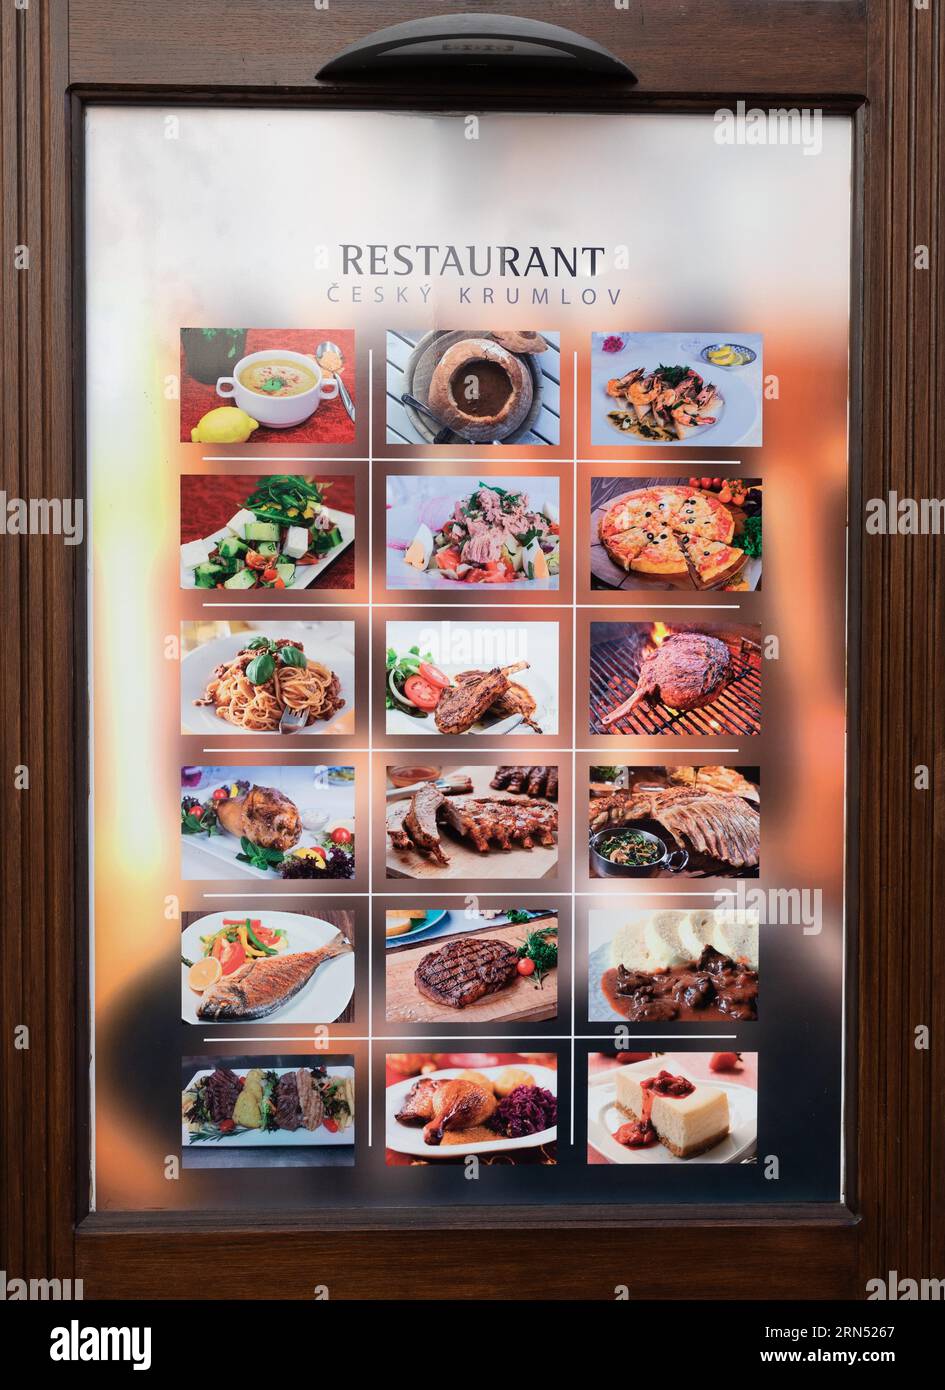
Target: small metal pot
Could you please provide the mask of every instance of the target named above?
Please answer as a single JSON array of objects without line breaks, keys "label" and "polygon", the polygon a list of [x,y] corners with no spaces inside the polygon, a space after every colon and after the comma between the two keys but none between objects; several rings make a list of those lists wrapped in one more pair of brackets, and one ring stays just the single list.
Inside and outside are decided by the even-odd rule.
[{"label": "small metal pot", "polygon": [[604,839],[619,833],[620,827],[606,827],[591,834],[589,845],[592,861],[595,869],[600,876],[611,877],[648,877],[664,872],[672,874],[681,872],[688,865],[688,852],[681,849],[671,850],[660,837],[644,831],[633,832],[641,839],[659,847],[660,857],[647,865],[616,864],[601,854],[598,847]]}]

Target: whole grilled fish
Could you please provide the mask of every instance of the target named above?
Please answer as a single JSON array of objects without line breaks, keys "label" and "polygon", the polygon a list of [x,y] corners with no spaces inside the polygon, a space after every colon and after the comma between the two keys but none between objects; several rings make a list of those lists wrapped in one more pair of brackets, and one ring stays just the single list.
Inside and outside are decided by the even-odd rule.
[{"label": "whole grilled fish", "polygon": [[339,934],[336,940],[317,950],[277,956],[259,958],[249,961],[205,991],[197,1007],[197,1017],[205,1021],[249,1021],[265,1017],[286,1003],[298,993],[324,962],[352,950],[351,944]]}]

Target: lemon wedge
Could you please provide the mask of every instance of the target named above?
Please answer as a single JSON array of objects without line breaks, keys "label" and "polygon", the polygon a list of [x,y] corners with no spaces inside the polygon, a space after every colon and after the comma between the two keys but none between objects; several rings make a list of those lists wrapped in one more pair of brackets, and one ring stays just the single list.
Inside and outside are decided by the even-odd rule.
[{"label": "lemon wedge", "polygon": [[216,408],[205,414],[191,432],[191,442],[212,443],[244,443],[258,427],[259,422],[255,420],[239,407],[229,407],[225,406]]},{"label": "lemon wedge", "polygon": [[206,957],[192,964],[188,973],[188,984],[191,990],[197,993],[202,993],[218,982],[222,975],[222,964],[216,957]]}]

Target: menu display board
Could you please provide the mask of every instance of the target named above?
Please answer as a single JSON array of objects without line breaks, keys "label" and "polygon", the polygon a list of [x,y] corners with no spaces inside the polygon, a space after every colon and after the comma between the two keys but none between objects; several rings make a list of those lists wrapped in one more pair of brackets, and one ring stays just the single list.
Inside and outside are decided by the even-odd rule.
[{"label": "menu display board", "polygon": [[846,519],[851,145],[847,118],[822,117],[815,145],[721,142],[711,115],[470,115],[89,107],[86,122],[87,443],[91,524],[90,616],[93,1187],[97,1210],[327,1210],[353,1218],[382,1207],[836,1201],[842,1194]]}]

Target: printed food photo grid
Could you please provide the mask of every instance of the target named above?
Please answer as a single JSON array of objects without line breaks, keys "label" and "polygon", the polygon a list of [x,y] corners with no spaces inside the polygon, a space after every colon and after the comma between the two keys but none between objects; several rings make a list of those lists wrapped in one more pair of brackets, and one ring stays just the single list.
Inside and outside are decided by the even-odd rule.
[{"label": "printed food photo grid", "polygon": [[[143,974],[174,989],[159,1012],[142,984],[128,996],[154,1042],[134,1140],[104,1081],[97,1124],[102,1202],[115,1208],[206,1205],[205,1166],[226,1202],[229,1169],[280,1169],[260,1199],[276,1211],[312,1204],[312,1173],[333,1209],[814,1200],[831,1195],[830,1163],[766,1184],[757,1152],[798,1153],[774,1099],[786,1060],[799,960],[811,961],[805,1002],[835,976],[843,906],[835,869],[842,826],[842,615],[838,553],[797,523],[796,493],[810,488],[838,516],[844,478],[841,360],[825,327],[818,432],[811,429],[810,385],[785,323],[757,288],[770,282],[769,254],[746,242],[738,269],[717,265],[711,299],[678,219],[649,227],[642,265],[671,265],[672,275],[635,275],[632,299],[607,250],[587,284],[547,284],[541,232],[481,301],[441,271],[428,301],[405,274],[396,301],[333,277],[300,298],[277,257],[267,273],[280,289],[264,312],[203,262],[206,283],[163,328],[167,457],[122,584],[141,611],[158,612],[163,641],[142,642],[107,611],[127,533],[106,501],[127,495],[126,459],[101,452],[95,588],[99,631],[123,632],[96,654],[96,947],[101,999],[123,997],[124,923],[166,901],[180,906]],[[165,1134],[180,1073],[182,1181],[172,1185],[113,1154]],[[824,1080],[834,1016],[806,1003],[816,1088],[794,1111],[820,1115],[824,1150],[834,1144],[834,1104]],[[824,890],[823,932],[780,922],[769,895],[807,881]],[[843,160],[811,170],[821,202],[844,182]],[[661,125],[664,156],[691,157],[682,122]],[[800,301],[808,265],[792,248],[780,268]],[[718,186],[745,193],[709,141],[706,157]],[[410,210],[378,162],[386,217]],[[359,263],[400,264],[378,241]],[[613,168],[627,155],[600,126]],[[159,302],[146,265],[132,282]],[[134,880],[114,851],[134,847]],[[377,151],[399,160],[379,126]],[[568,176],[583,179],[584,142]],[[351,185],[351,216],[368,191]],[[807,245],[782,198],[779,213]],[[295,134],[272,112],[287,146]]]}]

